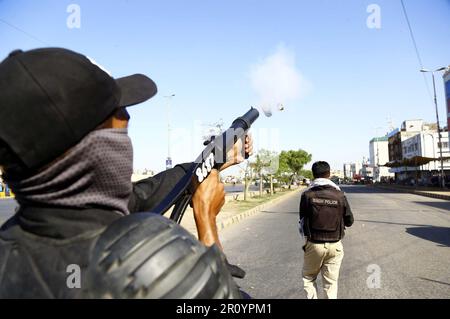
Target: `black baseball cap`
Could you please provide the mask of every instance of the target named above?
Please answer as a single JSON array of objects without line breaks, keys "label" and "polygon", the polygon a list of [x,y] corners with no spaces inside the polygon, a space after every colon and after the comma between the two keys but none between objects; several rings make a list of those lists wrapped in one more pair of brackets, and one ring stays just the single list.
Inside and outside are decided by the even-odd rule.
[{"label": "black baseball cap", "polygon": [[133,105],[146,101],[157,93],[157,88],[154,82],[145,75],[137,74],[115,79],[84,55],[63,48],[42,48],[24,52],[20,50],[12,51],[7,58],[0,63],[0,140],[6,143],[27,168],[32,169],[38,168],[54,159],[76,144],[86,135],[113,114],[116,109]]}]

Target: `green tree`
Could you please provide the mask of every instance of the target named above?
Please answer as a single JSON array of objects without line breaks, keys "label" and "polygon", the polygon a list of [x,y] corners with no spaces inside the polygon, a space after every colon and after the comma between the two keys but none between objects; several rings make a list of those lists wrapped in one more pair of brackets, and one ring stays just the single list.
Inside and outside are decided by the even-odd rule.
[{"label": "green tree", "polygon": [[313,175],[311,170],[306,170],[302,169],[300,173],[300,175],[311,180],[313,179]]},{"label": "green tree", "polygon": [[289,188],[290,188],[294,178],[298,176],[302,175],[302,172],[304,165],[310,162],[312,158],[312,155],[305,151],[301,149],[297,150],[281,151],[279,158],[279,163],[278,176],[289,176]]}]

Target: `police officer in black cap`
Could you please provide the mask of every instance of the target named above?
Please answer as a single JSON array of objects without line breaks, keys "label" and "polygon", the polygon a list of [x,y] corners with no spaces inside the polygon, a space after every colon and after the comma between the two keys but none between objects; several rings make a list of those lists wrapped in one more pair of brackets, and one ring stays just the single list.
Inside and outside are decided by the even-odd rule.
[{"label": "police officer in black cap", "polygon": [[[66,49],[46,48],[23,52],[19,50],[11,53],[0,65],[0,164],[4,179],[12,189],[20,206],[16,214],[0,228],[0,298],[241,298],[240,294],[230,274],[215,228],[215,217],[224,203],[224,189],[215,170],[208,177],[196,190],[192,201],[201,243],[182,228],[166,218],[150,213],[129,214],[137,212],[150,211],[162,200],[185,173],[185,166],[181,165],[135,184],[131,183],[133,151],[127,128],[129,116],[125,108],[148,100],[158,92],[152,79],[140,74],[114,79],[85,56]],[[68,281],[68,270],[80,268],[80,286],[74,288]],[[232,158],[223,168],[237,163],[240,159]],[[251,152],[251,140],[247,140],[245,151]]]}]

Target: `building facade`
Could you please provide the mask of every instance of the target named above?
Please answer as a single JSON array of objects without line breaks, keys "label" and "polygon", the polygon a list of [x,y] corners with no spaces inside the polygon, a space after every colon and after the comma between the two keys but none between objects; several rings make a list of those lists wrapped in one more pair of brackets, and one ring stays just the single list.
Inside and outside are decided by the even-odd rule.
[{"label": "building facade", "polygon": [[399,161],[403,160],[403,153],[402,142],[407,139],[414,136],[423,131],[436,131],[436,124],[427,124],[422,120],[405,120],[402,124],[400,129],[396,129],[390,133],[388,135],[389,161]]},{"label": "building facade", "polygon": [[355,178],[356,175],[361,175],[362,165],[361,163],[357,162],[355,163],[345,163],[343,167],[344,178],[347,179],[351,180]]},{"label": "building facade", "polygon": [[[420,132],[420,133],[402,142],[404,158],[409,159],[419,156],[429,158],[441,158],[438,132]],[[441,132],[442,150],[442,158],[450,157],[449,143],[449,139],[448,135]],[[432,161],[424,165],[419,166],[421,171],[435,171],[440,170],[440,160]],[[450,163],[448,160],[444,160],[444,170],[450,170]]]},{"label": "building facade", "polygon": [[361,175],[361,171],[363,166],[362,163],[358,162],[356,162],[351,164],[351,169],[354,177],[354,175]]},{"label": "building facade", "polygon": [[384,136],[382,137],[376,137],[372,139],[369,143],[369,161],[370,165],[373,169],[373,179],[375,182],[379,182],[385,179],[394,178],[394,173],[389,172],[389,168],[384,166],[385,164],[389,162],[389,145],[388,136]]},{"label": "building facade", "polygon": [[330,172],[330,176],[332,176],[336,177],[340,179],[344,179],[345,175],[343,171],[341,170],[331,170]]},{"label": "building facade", "polygon": [[[404,184],[417,185],[433,185],[438,184],[437,179],[440,174],[441,165],[439,160],[431,160],[441,158],[440,150],[439,137],[437,130],[437,125],[433,123],[429,124],[424,123],[423,120],[410,120],[403,122],[401,128],[391,132],[388,136],[389,161],[388,165],[392,167],[388,171],[394,173],[396,182]],[[441,131],[442,149],[442,158],[450,157],[449,142],[449,138],[447,132]],[[448,176],[450,172],[450,161],[444,160],[444,170]]]},{"label": "building facade", "polygon": [[346,179],[351,179],[352,177],[351,168],[351,164],[349,163],[344,163],[343,167],[344,177]]}]

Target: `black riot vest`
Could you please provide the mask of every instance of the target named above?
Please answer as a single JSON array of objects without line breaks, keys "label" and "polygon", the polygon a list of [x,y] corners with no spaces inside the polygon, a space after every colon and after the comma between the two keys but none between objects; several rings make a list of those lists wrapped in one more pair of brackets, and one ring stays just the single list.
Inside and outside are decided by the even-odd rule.
[{"label": "black riot vest", "polygon": [[12,223],[0,231],[0,299],[9,298],[167,298],[173,299],[212,298],[241,298],[241,295],[227,268],[224,256],[216,245],[208,248],[177,224],[167,218],[149,213],[136,213],[117,219],[109,225],[80,234],[67,239],[56,239],[37,236],[26,231],[12,219]]},{"label": "black riot vest", "polygon": [[311,241],[326,242],[334,242],[343,238],[345,228],[343,219],[345,211],[345,204],[344,193],[330,186],[318,186],[309,190],[304,193],[307,205],[307,209],[304,226],[305,234]]}]

